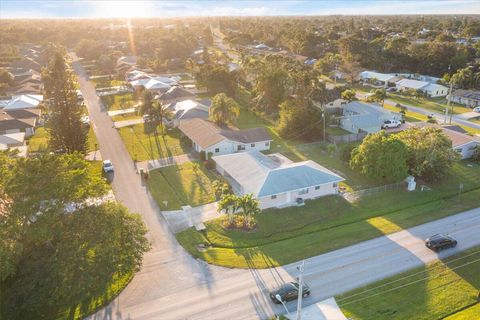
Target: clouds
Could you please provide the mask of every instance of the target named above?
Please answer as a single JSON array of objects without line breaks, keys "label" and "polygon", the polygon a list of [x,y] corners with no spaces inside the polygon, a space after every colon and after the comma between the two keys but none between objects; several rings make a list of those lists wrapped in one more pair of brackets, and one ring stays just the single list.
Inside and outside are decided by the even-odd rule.
[{"label": "clouds", "polygon": [[316,1],[310,0],[300,1],[252,1],[248,0],[240,1],[167,1],[148,0],[136,1],[108,1],[104,0],[92,1],[59,1],[31,0],[27,1],[1,0],[0,13],[0,18],[54,18],[77,17],[81,18],[142,17],[227,16],[263,16],[286,15],[373,15],[396,14],[480,14],[480,6],[478,0],[446,0],[442,1],[424,0],[405,0],[401,1],[373,0],[348,0],[344,1],[332,0]]}]

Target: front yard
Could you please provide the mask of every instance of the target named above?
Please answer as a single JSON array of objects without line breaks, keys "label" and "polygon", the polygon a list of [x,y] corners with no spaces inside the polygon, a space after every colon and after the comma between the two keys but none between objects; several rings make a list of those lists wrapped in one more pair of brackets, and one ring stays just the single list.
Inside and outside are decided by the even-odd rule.
[{"label": "front yard", "polygon": [[216,177],[204,167],[204,165],[198,162],[188,162],[181,165],[175,166],[171,166],[150,171],[149,177],[147,183],[149,190],[159,206],[163,210],[178,210],[185,205],[197,206],[211,202],[215,200],[214,194],[211,187],[211,183]]},{"label": "front yard", "polygon": [[143,123],[132,126],[117,129],[132,159],[136,159],[138,161],[153,160],[188,153],[190,148],[185,144],[181,142],[180,133],[179,129],[167,129],[165,135],[158,134],[156,137],[153,132],[146,131]]},{"label": "front yard", "polygon": [[[44,126],[35,128],[35,134],[28,139],[28,153],[39,153],[48,151],[48,132]],[[92,126],[89,129],[87,139],[87,152],[95,151],[98,143]]]},{"label": "front yard", "polygon": [[[207,229],[203,232],[198,232],[191,228],[177,234],[178,241],[193,255],[213,264],[230,267],[254,268],[265,268],[282,265],[337,249],[376,237],[394,232],[480,206],[480,165],[470,167],[468,163],[462,162],[455,165],[450,176],[441,183],[432,186],[433,190],[409,192],[401,190],[379,192],[351,203],[338,196],[329,196],[306,202],[305,206],[280,209],[269,209],[254,218],[258,228],[254,232],[246,233],[241,231],[224,229],[219,219],[205,223]],[[197,251],[197,245],[203,243],[210,247],[204,252]],[[460,180],[464,185],[464,191],[459,195],[458,188]]]},{"label": "front yard", "polygon": [[[447,106],[446,99],[445,97],[433,98],[423,98],[417,99],[402,93],[389,93],[387,99],[397,103],[418,107],[440,113],[444,113]],[[472,109],[455,103],[451,103],[451,108],[453,108],[453,113],[458,114],[472,111]]]},{"label": "front yard", "polygon": [[102,102],[108,111],[116,110],[120,110],[132,108],[137,102],[135,98],[133,93],[128,93],[126,94],[120,94],[105,96],[103,96],[100,98]]},{"label": "front yard", "polygon": [[365,319],[387,320],[394,319],[415,319],[419,320],[440,319],[458,320],[463,319],[477,319],[480,314],[480,306],[477,302],[477,297],[480,287],[480,278],[479,274],[480,266],[480,248],[478,247],[452,257],[398,275],[336,297],[338,304],[347,317],[360,320]]}]

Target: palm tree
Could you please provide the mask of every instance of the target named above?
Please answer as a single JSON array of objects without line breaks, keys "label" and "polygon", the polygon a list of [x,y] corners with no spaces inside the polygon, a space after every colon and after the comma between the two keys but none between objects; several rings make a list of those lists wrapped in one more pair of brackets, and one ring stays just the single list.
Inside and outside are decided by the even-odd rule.
[{"label": "palm tree", "polygon": [[167,119],[171,118],[172,114],[172,111],[166,106],[162,105],[159,101],[155,101],[153,104],[150,117],[150,121],[154,124],[155,128],[155,134],[157,134],[157,126],[160,125],[162,129],[162,134],[164,134],[164,120]]},{"label": "palm tree", "polygon": [[215,96],[212,100],[212,105],[210,108],[210,118],[217,124],[221,125],[225,125],[228,123],[234,123],[238,116],[240,112],[240,108],[236,101],[228,97],[224,93],[220,93]]},{"label": "palm tree", "polygon": [[146,90],[145,90],[143,94],[143,100],[140,106],[139,111],[141,115],[143,115],[150,114],[152,110],[153,104],[153,97],[150,91]]},{"label": "palm tree", "polygon": [[244,227],[247,227],[248,222],[250,221],[252,216],[261,212],[260,206],[259,205],[259,201],[253,197],[253,194],[246,194],[239,198],[239,205],[242,210],[242,213],[244,217]]},{"label": "palm tree", "polygon": [[233,223],[234,214],[237,212],[240,206],[239,197],[235,195],[231,194],[225,194],[227,195],[223,195],[221,199],[218,203],[217,212],[221,213],[224,212],[228,217],[228,221],[229,225],[232,225]]}]

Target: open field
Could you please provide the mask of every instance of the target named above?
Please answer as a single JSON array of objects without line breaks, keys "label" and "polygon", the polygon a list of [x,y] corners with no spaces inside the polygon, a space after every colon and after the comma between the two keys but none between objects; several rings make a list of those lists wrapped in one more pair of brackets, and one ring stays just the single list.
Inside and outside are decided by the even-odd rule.
[{"label": "open field", "polygon": [[420,320],[441,319],[457,320],[464,319],[478,319],[480,315],[480,304],[477,304],[477,297],[480,287],[480,248],[478,247],[452,257],[398,275],[336,297],[340,307],[346,316],[357,320],[368,319],[384,320],[401,319],[416,319]]}]

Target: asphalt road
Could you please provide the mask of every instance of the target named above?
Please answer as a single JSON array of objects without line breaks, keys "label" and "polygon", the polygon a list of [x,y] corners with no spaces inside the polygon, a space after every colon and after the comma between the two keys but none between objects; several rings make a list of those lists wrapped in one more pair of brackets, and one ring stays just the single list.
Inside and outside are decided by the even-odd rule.
[{"label": "asphalt road", "polygon": [[[142,269],[116,300],[88,319],[210,319],[265,319],[277,312],[283,312],[283,307],[270,303],[268,296],[269,290],[286,281],[290,281],[297,276],[296,264],[265,270],[244,270],[216,267],[194,259],[178,244],[166,225],[155,202],[145,188],[121,139],[95,93],[94,88],[73,53],[74,68],[78,75],[80,84],[99,143],[103,159],[111,159],[116,170],[111,182],[117,199],[134,212],[141,213],[150,232],[148,236],[152,244],[152,250],[146,254]],[[470,211],[383,237],[378,238],[312,258],[306,260],[304,280],[312,288],[312,295],[304,300],[304,307],[329,297],[392,275],[480,244],[480,208]],[[449,233],[459,240],[459,247],[437,254],[425,248],[423,239],[437,232]],[[296,302],[289,302],[288,309],[295,311]]]}]

